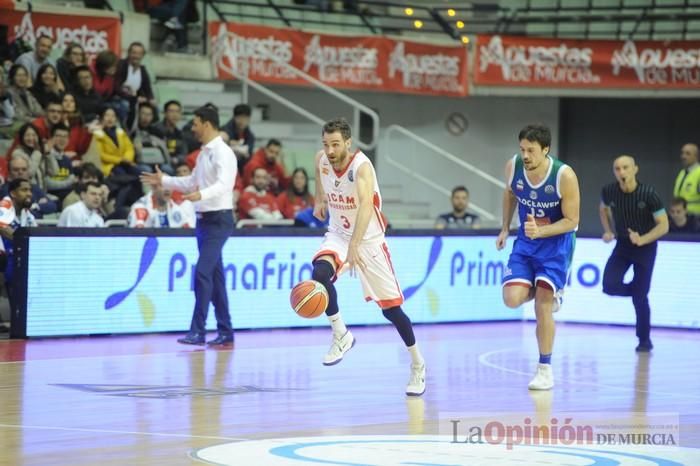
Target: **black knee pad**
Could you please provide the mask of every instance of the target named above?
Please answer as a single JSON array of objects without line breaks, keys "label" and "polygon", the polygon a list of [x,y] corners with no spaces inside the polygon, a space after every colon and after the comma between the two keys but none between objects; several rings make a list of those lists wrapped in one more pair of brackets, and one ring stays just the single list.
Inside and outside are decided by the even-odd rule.
[{"label": "black knee pad", "polygon": [[325,260],[317,260],[313,262],[312,279],[321,283],[327,286],[332,284],[332,280],[335,275],[335,270],[329,262]]}]

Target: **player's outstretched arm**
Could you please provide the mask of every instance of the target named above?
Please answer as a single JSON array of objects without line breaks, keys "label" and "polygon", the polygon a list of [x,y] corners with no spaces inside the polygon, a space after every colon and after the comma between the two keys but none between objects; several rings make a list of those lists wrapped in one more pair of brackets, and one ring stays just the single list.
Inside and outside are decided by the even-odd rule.
[{"label": "player's outstretched arm", "polygon": [[497,250],[500,250],[504,248],[508,237],[512,220],[517,204],[517,200],[510,187],[513,170],[513,159],[510,159],[506,164],[505,169],[506,187],[504,191],[502,205],[502,225],[501,230],[497,238],[496,243]]},{"label": "player's outstretched arm", "polygon": [[561,195],[561,206],[563,218],[553,224],[547,225],[539,226],[539,233],[538,237],[550,237],[573,231],[578,227],[580,212],[580,195],[578,179],[574,172],[570,167],[566,167],[561,175],[560,187]]}]

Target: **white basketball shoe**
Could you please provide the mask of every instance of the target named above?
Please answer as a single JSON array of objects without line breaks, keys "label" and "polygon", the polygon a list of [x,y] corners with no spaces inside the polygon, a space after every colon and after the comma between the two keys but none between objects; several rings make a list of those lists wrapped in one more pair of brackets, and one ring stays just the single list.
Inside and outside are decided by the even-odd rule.
[{"label": "white basketball shoe", "polygon": [[349,329],[345,334],[339,337],[334,332],[333,336],[333,340],[328,353],[324,356],[323,365],[330,366],[339,363],[343,358],[344,354],[354,346],[356,341]]},{"label": "white basketball shoe", "polygon": [[418,396],[422,395],[425,391],[426,386],[425,383],[425,378],[426,372],[425,363],[419,365],[415,364],[411,364],[411,373],[409,381],[406,390],[406,395],[413,396]]},{"label": "white basketball shoe", "polygon": [[550,390],[554,385],[552,368],[551,364],[538,364],[537,369],[535,375],[531,381],[529,382],[528,387],[531,390]]}]

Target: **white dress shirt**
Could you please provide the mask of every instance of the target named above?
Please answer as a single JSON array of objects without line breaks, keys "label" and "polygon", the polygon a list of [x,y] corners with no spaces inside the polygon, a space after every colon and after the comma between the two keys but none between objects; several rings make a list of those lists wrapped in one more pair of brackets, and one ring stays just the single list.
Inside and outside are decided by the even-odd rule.
[{"label": "white dress shirt", "polygon": [[127,70],[127,76],[125,81],[122,85],[129,87],[132,91],[135,96],[140,89],[142,82],[141,67],[136,68],[129,64],[128,63]]},{"label": "white dress shirt", "polygon": [[162,182],[163,188],[179,191],[187,194],[192,192],[199,191],[202,199],[194,204],[197,212],[204,212],[233,209],[233,190],[237,173],[237,160],[231,148],[225,143],[221,137],[217,136],[203,147],[199,156],[192,174],[184,177],[175,177],[163,175]]},{"label": "white dress shirt", "polygon": [[65,208],[59,217],[58,226],[61,227],[83,227],[87,228],[100,227],[105,227],[104,219],[96,211],[88,209],[82,200],[81,201],[73,204]]}]

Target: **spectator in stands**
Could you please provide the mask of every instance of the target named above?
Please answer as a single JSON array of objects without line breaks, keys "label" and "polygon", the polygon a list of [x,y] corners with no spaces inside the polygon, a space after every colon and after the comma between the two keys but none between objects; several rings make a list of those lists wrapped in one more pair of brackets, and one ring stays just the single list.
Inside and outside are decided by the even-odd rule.
[{"label": "spectator in stands", "polygon": [[118,125],[117,115],[113,108],[104,106],[100,111],[98,115],[100,121],[99,125],[94,126],[94,130],[92,136],[99,154],[103,173],[106,177],[111,174],[115,167],[120,167],[127,172],[134,172],[135,166],[135,156],[134,147],[126,132]]},{"label": "spectator in stands", "polygon": [[8,183],[6,196],[0,202],[0,235],[2,239],[0,243],[0,269],[4,274],[6,288],[11,309],[15,309],[15,300],[16,292],[14,288],[14,247],[13,240],[16,229],[20,227],[37,227],[36,221],[30,210],[32,203],[32,188],[30,182],[26,179],[18,178]]},{"label": "spectator in stands", "polygon": [[688,143],[683,146],[681,150],[681,160],[683,167],[676,179],[673,193],[674,197],[683,197],[687,202],[687,211],[694,215],[700,216],[700,166],[698,150],[698,146],[692,143]]},{"label": "spectator in stands", "polygon": [[102,201],[102,190],[100,184],[96,182],[89,182],[84,184],[80,183],[78,186],[78,190],[81,200],[64,209],[59,218],[58,227],[81,227],[86,228],[101,227],[105,227],[105,222],[99,211]]},{"label": "spectator in stands", "polygon": [[280,141],[276,139],[270,139],[264,148],[260,148],[245,165],[243,172],[243,182],[246,186],[251,184],[253,174],[256,168],[265,168],[269,176],[270,184],[267,189],[276,194],[282,190],[287,188],[289,181],[284,165],[280,162],[282,145]]},{"label": "spectator in stands", "polygon": [[129,102],[130,106],[130,113],[136,116],[136,106],[141,103],[148,102],[157,107],[149,73],[142,62],[146,52],[143,44],[139,42],[132,42],[129,46],[127,54],[127,58],[119,61],[115,77],[117,93]]},{"label": "spectator in stands", "polygon": [[115,200],[115,212],[120,213],[127,212],[130,205],[143,195],[142,186],[139,180],[139,176],[143,170],[138,167],[135,162],[135,153],[133,144],[124,130],[117,126],[117,116],[115,110],[109,107],[105,107],[99,112],[100,122],[93,132],[93,142],[99,155],[101,165],[105,180]]},{"label": "spectator in stands", "polygon": [[241,219],[274,220],[278,220],[283,218],[282,214],[279,210],[275,196],[266,189],[269,184],[269,176],[264,168],[257,168],[253,175],[252,184],[243,191],[238,202],[238,212]]},{"label": "spectator in stands", "polygon": [[49,156],[45,150],[37,128],[32,123],[27,123],[21,127],[18,133],[19,139],[19,145],[13,150],[10,160],[19,157],[25,157],[30,163],[29,178],[32,184],[37,184],[44,192],[46,189],[46,179],[51,176],[55,176],[58,171],[58,166],[53,158]]},{"label": "spectator in stands", "polygon": [[9,92],[6,84],[4,68],[0,67],[0,138],[11,139],[22,124],[21,122],[15,120],[15,110],[10,93]]},{"label": "spectator in stands", "polygon": [[453,211],[440,215],[437,219],[435,225],[435,229],[468,229],[479,228],[479,216],[467,212],[469,204],[469,192],[467,188],[463,186],[457,186],[452,190],[451,199]]},{"label": "spectator in stands", "polygon": [[[42,144],[46,144],[51,136],[51,129],[54,125],[63,122],[63,109],[62,102],[58,96],[51,96],[46,106],[44,115],[31,121],[32,125],[36,131]],[[20,143],[19,133],[15,139],[14,143],[8,151],[10,154]]]},{"label": "spectator in stands", "polygon": [[[15,60],[15,64],[22,65],[29,73],[30,81],[33,81],[37,78],[40,67],[45,64],[52,64],[55,68],[55,64],[53,60],[49,58],[53,45],[53,39],[49,36],[45,34],[41,34],[36,40],[34,50],[26,52],[21,55]],[[59,88],[63,89],[63,84],[61,83]]]},{"label": "spectator in stands", "polygon": [[182,105],[176,100],[170,100],[164,104],[163,109],[164,116],[162,122],[157,123],[156,126],[162,133],[165,139],[171,163],[177,165],[184,162],[188,152],[186,143],[181,130],[177,127],[182,117]]},{"label": "spectator in stands", "polygon": [[86,55],[84,49],[80,44],[73,42],[68,45],[64,52],[63,56],[57,60],[56,68],[60,78],[67,92],[73,92],[77,87],[76,70],[77,68],[88,64]]},{"label": "spectator in stands", "polygon": [[94,88],[93,83],[92,72],[88,66],[82,66],[75,69],[78,85],[75,91],[74,95],[78,109],[84,121],[88,124],[97,118],[100,110],[103,106],[103,100]]},{"label": "spectator in stands", "polygon": [[700,219],[693,215],[688,214],[687,205],[687,201],[681,197],[674,197],[671,202],[669,212],[670,221],[669,224],[669,233],[700,233]]},{"label": "spectator in stands", "polygon": [[176,52],[187,53],[188,50],[187,23],[198,21],[198,14],[194,0],[165,0],[146,10],[150,17],[159,20],[168,29],[174,33],[177,47]]},{"label": "spectator in stands", "polygon": [[65,93],[62,102],[64,124],[69,127],[70,133],[68,146],[66,148],[65,152],[72,160],[74,166],[80,165],[82,155],[88,150],[92,137],[85,125],[82,116],[77,107],[75,97],[72,93]]},{"label": "spectator in stands", "polygon": [[42,116],[44,112],[40,104],[29,89],[30,84],[28,71],[23,65],[15,64],[10,69],[8,74],[10,85],[7,90],[14,106],[14,115],[15,121],[26,123],[37,117]]},{"label": "spectator in stands", "polygon": [[106,104],[114,108],[121,124],[126,125],[129,114],[130,104],[126,99],[122,99],[116,92],[116,87],[115,76],[119,59],[117,55],[110,50],[104,50],[97,55],[94,64],[90,71],[93,73],[93,87],[97,93]]},{"label": "spectator in stands", "polygon": [[[104,176],[98,167],[90,162],[86,162],[76,169],[76,173],[79,183],[84,184],[91,182],[96,182],[100,185],[101,193],[101,205],[99,210],[101,215],[105,218],[126,218],[127,212],[115,213],[115,204],[113,199],[110,199],[110,192],[108,187],[104,182]],[[74,190],[65,197],[63,201],[63,210],[71,205],[81,200],[80,194],[78,193],[76,185]]]},{"label": "spectator in stands", "polygon": [[58,74],[54,65],[47,63],[39,67],[37,78],[34,82],[30,90],[41,106],[45,109],[50,100],[51,101],[57,100],[60,102],[64,92],[59,85]]},{"label": "spectator in stands", "polygon": [[294,219],[300,211],[314,206],[314,197],[309,193],[308,178],[308,174],[304,168],[296,168],[293,172],[292,177],[292,181],[288,189],[280,194],[277,198],[278,208],[285,218],[290,219]]},{"label": "spectator in stands", "polygon": [[[29,180],[30,170],[30,163],[28,158],[23,154],[12,158],[9,163],[8,183],[6,183],[0,187],[0,198],[9,195],[9,185],[13,180],[20,179]],[[30,209],[33,215],[38,218],[42,218],[43,216],[57,212],[58,208],[57,203],[50,199],[38,185],[32,183],[31,188],[33,202]]]},{"label": "spectator in stands", "polygon": [[230,145],[238,159],[238,165],[239,173],[243,173],[244,166],[248,161],[251,155],[254,151],[255,137],[249,126],[252,112],[250,106],[246,104],[239,104],[234,107],[233,112],[233,118],[225,124],[222,130],[228,134],[230,141]]},{"label": "spectator in stands", "polygon": [[129,228],[194,228],[196,223],[196,217],[194,205],[191,201],[183,199],[182,195],[174,196],[170,190],[165,189],[161,186],[157,186],[152,189],[151,193],[144,196],[132,205],[128,221]]},{"label": "spectator in stands", "polygon": [[69,142],[70,132],[69,128],[63,123],[58,123],[51,128],[51,133],[49,157],[53,158],[57,165],[58,169],[57,173],[46,180],[47,192],[56,196],[60,201],[67,196],[71,191],[77,179],[73,172],[73,165],[70,157],[66,154],[65,150]]},{"label": "spectator in stands", "polygon": [[189,166],[185,163],[180,163],[175,169],[175,176],[188,176],[192,174],[192,171]]},{"label": "spectator in stands", "polygon": [[171,175],[175,174],[171,163],[168,150],[161,130],[154,125],[155,117],[155,109],[149,102],[145,102],[138,107],[138,119],[136,127],[131,133],[130,136],[134,145],[136,160],[142,170],[151,172],[154,171],[153,166],[158,164],[162,172]]}]

